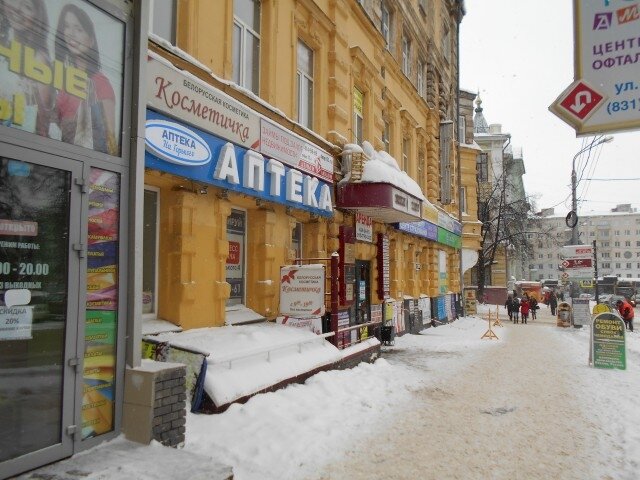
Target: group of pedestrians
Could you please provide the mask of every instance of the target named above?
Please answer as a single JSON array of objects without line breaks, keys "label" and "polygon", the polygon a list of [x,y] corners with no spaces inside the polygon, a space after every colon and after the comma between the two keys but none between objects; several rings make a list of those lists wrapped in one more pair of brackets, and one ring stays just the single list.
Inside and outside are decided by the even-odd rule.
[{"label": "group of pedestrians", "polygon": [[518,297],[516,292],[514,290],[513,294],[509,294],[505,304],[509,318],[515,324],[520,323],[520,319],[524,325],[528,323],[529,314],[531,314],[531,319],[536,320],[536,310],[539,308],[538,303],[536,298],[525,293],[522,298]]}]

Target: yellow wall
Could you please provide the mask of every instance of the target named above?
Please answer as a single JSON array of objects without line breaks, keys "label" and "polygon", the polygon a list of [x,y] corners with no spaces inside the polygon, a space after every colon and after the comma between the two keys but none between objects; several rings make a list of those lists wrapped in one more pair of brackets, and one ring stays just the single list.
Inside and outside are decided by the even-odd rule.
[{"label": "yellow wall", "polygon": [[[386,49],[375,19],[370,18],[356,0],[262,0],[260,97],[283,113],[287,119],[250,97],[169,53],[161,53],[180,66],[334,154],[329,142],[338,148],[353,141],[353,87],[364,93],[364,137],[378,150],[383,150],[382,133],[385,119],[391,126],[390,153],[418,183],[431,203],[439,204],[440,192],[439,128],[441,120],[456,120],[456,47],[447,61],[441,51],[443,25],[447,24],[455,36],[455,20],[442,0],[429,1],[429,12],[420,13],[416,2],[392,2],[394,40],[390,49]],[[233,205],[248,210],[247,258],[252,262],[247,277],[247,306],[270,319],[277,315],[279,267],[292,261],[291,231],[295,224],[294,214],[303,224],[304,256],[325,258],[338,249],[338,226],[354,224],[351,213],[336,211],[333,220],[314,219],[302,212],[285,212],[285,208],[268,202],[260,206],[248,196],[230,194],[227,199],[220,198],[219,189],[211,188],[206,196],[175,190],[181,179],[148,171],[145,181],[161,189],[161,204],[159,316],[188,328],[223,324],[229,285],[224,281],[227,252],[226,219]],[[222,79],[232,80],[232,50],[233,0],[178,0],[177,45]],[[389,234],[391,241],[391,297],[438,295],[438,249],[447,251],[449,291],[460,292],[459,252],[445,246],[396,231],[387,225],[374,223],[374,237],[379,232]],[[296,45],[299,38],[314,50],[314,110],[312,134],[291,121],[296,121]],[[371,261],[371,288],[373,304],[383,300],[376,295],[378,275],[375,244],[356,243],[356,259]],[[439,206],[458,217],[458,185],[457,149],[452,141],[451,179],[453,203]],[[401,32],[406,32],[412,40],[412,73],[408,78],[401,70]],[[419,56],[430,65],[424,76],[427,87],[424,99],[417,92],[416,64]],[[379,2],[363,2],[371,16],[379,15]],[[403,138],[410,142],[408,164],[402,165]],[[468,169],[462,168],[463,182],[471,182]],[[339,180],[340,163],[338,158],[335,165]],[[163,52],[158,46],[152,45],[153,50]],[[416,271],[416,261],[423,267]]]}]

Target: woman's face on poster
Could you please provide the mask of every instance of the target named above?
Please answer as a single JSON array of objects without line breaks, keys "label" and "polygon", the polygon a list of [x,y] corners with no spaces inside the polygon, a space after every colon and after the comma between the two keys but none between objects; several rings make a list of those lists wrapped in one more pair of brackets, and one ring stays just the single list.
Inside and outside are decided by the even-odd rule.
[{"label": "woman's face on poster", "polygon": [[74,55],[86,53],[90,48],[94,47],[92,39],[88,33],[84,28],[74,13],[67,12],[64,19],[64,26],[63,31],[64,39],[70,52]]},{"label": "woman's face on poster", "polygon": [[6,12],[12,29],[24,31],[36,29],[35,20],[35,8],[33,2],[30,0],[6,0],[5,3]]}]

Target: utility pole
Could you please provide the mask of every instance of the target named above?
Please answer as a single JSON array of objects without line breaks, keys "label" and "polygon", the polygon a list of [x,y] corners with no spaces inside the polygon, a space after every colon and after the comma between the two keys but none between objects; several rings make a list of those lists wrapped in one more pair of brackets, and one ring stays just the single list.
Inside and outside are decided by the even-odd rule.
[{"label": "utility pole", "polygon": [[598,279],[598,274],[597,255],[596,240],[593,240],[592,246],[593,245],[594,266],[594,270],[595,278],[594,277],[595,299],[597,305],[599,302]]}]

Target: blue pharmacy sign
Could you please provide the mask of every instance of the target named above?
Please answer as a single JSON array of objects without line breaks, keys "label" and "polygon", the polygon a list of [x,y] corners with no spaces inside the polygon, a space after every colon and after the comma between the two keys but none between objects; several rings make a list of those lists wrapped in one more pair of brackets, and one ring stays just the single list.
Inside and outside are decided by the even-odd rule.
[{"label": "blue pharmacy sign", "polygon": [[145,167],[162,171],[199,182],[291,207],[303,210],[325,217],[332,217],[333,211],[332,186],[328,183],[254,151],[237,145],[193,127],[184,125],[154,111],[147,109],[145,141]]}]

